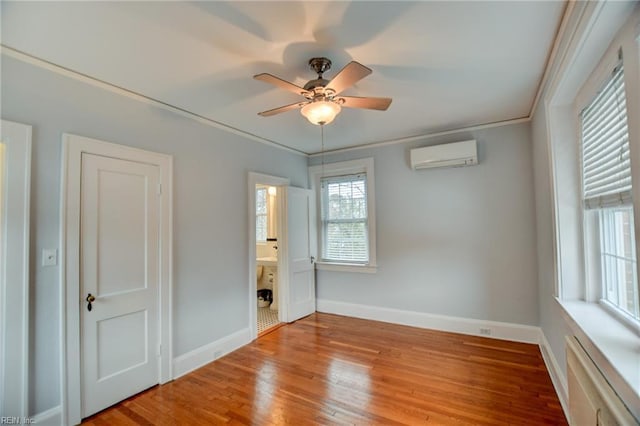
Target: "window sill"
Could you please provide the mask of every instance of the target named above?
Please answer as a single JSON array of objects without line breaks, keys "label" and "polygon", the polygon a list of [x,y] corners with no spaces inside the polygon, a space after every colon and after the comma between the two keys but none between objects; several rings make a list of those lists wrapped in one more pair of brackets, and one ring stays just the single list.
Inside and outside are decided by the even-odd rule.
[{"label": "window sill", "polygon": [[557,300],[560,305],[571,329],[595,364],[634,415],[638,416],[640,412],[640,336],[620,322],[599,304],[580,301]]},{"label": "window sill", "polygon": [[339,263],[318,261],[316,264],[316,269],[321,270],[343,272],[372,273],[370,274],[377,273],[377,266],[369,264],[364,265],[360,264]]}]

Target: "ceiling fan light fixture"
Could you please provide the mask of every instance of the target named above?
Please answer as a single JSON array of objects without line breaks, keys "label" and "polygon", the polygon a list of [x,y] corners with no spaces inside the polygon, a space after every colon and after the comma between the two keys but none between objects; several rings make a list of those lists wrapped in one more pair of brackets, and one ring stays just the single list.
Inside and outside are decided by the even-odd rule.
[{"label": "ceiling fan light fixture", "polygon": [[317,125],[323,125],[331,123],[340,112],[342,107],[337,103],[331,101],[319,100],[310,103],[301,108],[301,113],[310,123]]}]

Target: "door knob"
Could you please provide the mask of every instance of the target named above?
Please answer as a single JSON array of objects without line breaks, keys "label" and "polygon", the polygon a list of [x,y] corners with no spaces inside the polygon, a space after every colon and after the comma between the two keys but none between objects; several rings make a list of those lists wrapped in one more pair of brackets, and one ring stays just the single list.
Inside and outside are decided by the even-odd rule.
[{"label": "door knob", "polygon": [[85,300],[88,302],[87,308],[89,312],[90,311],[92,310],[92,302],[96,301],[95,300],[95,296],[94,296],[90,293],[89,293]]}]

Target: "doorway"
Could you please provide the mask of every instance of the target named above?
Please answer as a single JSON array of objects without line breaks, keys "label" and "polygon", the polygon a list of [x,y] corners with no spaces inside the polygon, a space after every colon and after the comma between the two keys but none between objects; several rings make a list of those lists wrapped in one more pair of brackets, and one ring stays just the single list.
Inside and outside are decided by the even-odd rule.
[{"label": "doorway", "polygon": [[249,228],[249,323],[252,340],[258,337],[257,306],[259,300],[257,296],[258,284],[257,270],[259,266],[257,244],[257,202],[256,197],[257,189],[263,187],[275,187],[275,202],[278,212],[275,222],[277,233],[277,259],[270,259],[277,268],[276,291],[273,297],[277,307],[279,323],[292,322],[315,311],[316,300],[315,289],[315,266],[316,246],[315,242],[316,228],[314,198],[311,190],[289,186],[289,179],[250,172],[248,181],[249,199],[248,206]]},{"label": "doorway", "polygon": [[278,261],[279,257],[278,248],[278,241],[281,210],[279,204],[279,200],[282,196],[283,189],[276,186],[265,185],[260,183],[255,185],[256,244],[256,260],[257,314],[257,332],[259,336],[271,331],[281,323],[279,315],[279,275]]},{"label": "doorway", "polygon": [[62,359],[66,367],[66,399],[63,404],[63,423],[80,423],[81,419],[154,385],[171,380],[171,289],[170,276],[171,254],[171,156],[164,155],[73,135],[64,135],[63,212],[62,280],[66,303],[62,310],[66,336],[66,344]]},{"label": "doorway", "polygon": [[249,270],[249,318],[252,341],[262,333],[286,321],[286,301],[284,296],[287,286],[286,266],[283,260],[283,256],[286,252],[286,243],[282,238],[286,225],[283,219],[283,209],[285,205],[284,193],[289,183],[289,179],[256,173],[249,173],[249,245],[250,249]]}]

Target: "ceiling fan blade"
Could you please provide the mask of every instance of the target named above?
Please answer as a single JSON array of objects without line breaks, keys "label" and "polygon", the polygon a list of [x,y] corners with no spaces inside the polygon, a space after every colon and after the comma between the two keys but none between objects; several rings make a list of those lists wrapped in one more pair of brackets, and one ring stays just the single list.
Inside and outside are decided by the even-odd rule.
[{"label": "ceiling fan blade", "polygon": [[390,98],[359,97],[345,97],[341,96],[337,99],[343,99],[344,101],[341,105],[345,107],[354,108],[358,108],[380,110],[387,110],[393,100]]},{"label": "ceiling fan blade", "polygon": [[284,106],[269,110],[261,112],[258,113],[258,115],[265,117],[271,116],[291,110],[296,108],[300,108],[308,103],[309,102],[299,102],[295,103]]},{"label": "ceiling fan blade", "polygon": [[255,75],[254,79],[262,81],[276,86],[280,88],[303,96],[309,92],[303,88],[294,84],[279,78],[271,74],[265,73],[260,73],[262,74]]},{"label": "ceiling fan blade", "polygon": [[326,87],[334,90],[337,95],[363,78],[372,73],[371,69],[357,62],[353,61],[348,64],[328,83]]}]

